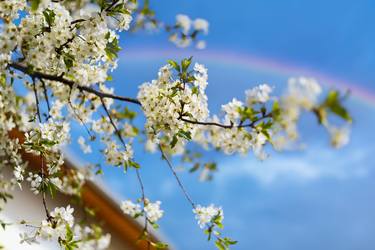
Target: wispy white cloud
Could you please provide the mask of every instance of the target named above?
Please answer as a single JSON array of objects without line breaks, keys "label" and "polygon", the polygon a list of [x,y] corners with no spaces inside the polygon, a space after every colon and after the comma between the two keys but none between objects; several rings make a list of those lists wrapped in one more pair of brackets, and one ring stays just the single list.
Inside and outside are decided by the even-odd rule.
[{"label": "wispy white cloud", "polygon": [[316,148],[310,148],[300,154],[282,154],[275,153],[268,159],[262,162],[256,159],[252,156],[227,160],[221,163],[220,171],[217,176],[218,183],[225,183],[234,179],[246,177],[253,179],[263,185],[270,185],[276,182],[284,181],[304,183],[309,181],[313,181],[322,178],[328,178],[343,179],[363,177],[367,175],[372,165],[368,163],[367,159],[371,159],[371,151],[360,149],[347,152],[347,150],[343,151],[334,151],[331,149],[314,147]]}]

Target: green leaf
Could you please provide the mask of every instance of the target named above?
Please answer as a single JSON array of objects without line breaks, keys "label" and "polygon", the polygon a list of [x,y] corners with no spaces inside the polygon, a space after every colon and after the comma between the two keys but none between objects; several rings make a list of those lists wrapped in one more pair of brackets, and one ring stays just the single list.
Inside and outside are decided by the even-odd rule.
[{"label": "green leaf", "polygon": [[319,124],[323,124],[326,119],[327,115],[326,109],[322,108],[324,107],[321,107],[313,109],[313,111],[317,117]]},{"label": "green leaf", "polygon": [[137,113],[128,109],[126,106],[123,112],[124,118],[131,120],[132,120],[136,117]]},{"label": "green leaf", "polygon": [[352,119],[349,113],[346,108],[342,105],[340,98],[339,92],[337,91],[330,91],[327,96],[326,101],[325,99],[324,106],[326,106],[327,107],[329,111],[335,114],[341,118],[347,121],[351,122],[353,120]]},{"label": "green leaf", "polygon": [[210,170],[211,171],[216,171],[217,169],[217,164],[213,162],[209,162],[211,163],[207,163],[203,166],[206,168]]},{"label": "green leaf", "polygon": [[261,131],[264,136],[267,136],[265,137],[269,140],[271,140],[271,137],[268,131],[267,130],[263,130]]},{"label": "green leaf", "polygon": [[[105,50],[106,54],[109,59],[113,61],[114,60],[118,57],[118,53],[121,49],[120,45],[119,47],[119,42],[117,38],[115,36],[111,42],[107,42],[107,44]],[[106,37],[109,38],[109,33],[107,33]]]},{"label": "green leaf", "polygon": [[70,54],[64,54],[63,59],[66,66],[68,70],[72,67],[73,67],[74,61],[75,60],[74,56],[73,56]]},{"label": "green leaf", "polygon": [[100,167],[95,173],[95,175],[103,175],[104,173],[102,169]]},{"label": "green leaf", "polygon": [[218,240],[215,241],[215,243],[216,247],[220,250],[226,250],[227,249],[224,245],[222,241],[218,239]]},{"label": "green leaf", "polygon": [[227,237],[226,237],[223,239],[226,245],[234,245],[238,243],[238,241],[233,240]]},{"label": "green leaf", "polygon": [[273,104],[273,106],[272,111],[276,113],[279,112],[280,112],[280,106],[278,101],[275,101]]},{"label": "green leaf", "polygon": [[56,194],[57,188],[53,183],[49,182],[48,181],[47,186],[48,190],[52,198],[54,198],[55,194]]},{"label": "green leaf", "polygon": [[188,171],[191,173],[192,173],[198,170],[200,166],[200,163],[195,163],[193,167]]},{"label": "green leaf", "polygon": [[196,77],[192,75],[189,75],[187,79],[187,82],[194,82],[196,79]]},{"label": "green leaf", "polygon": [[30,0],[30,4],[31,8],[32,11],[36,11],[38,9],[39,5],[41,2],[41,0]]},{"label": "green leaf", "polygon": [[7,223],[2,220],[0,220],[0,225],[4,231],[5,229],[6,231],[6,226],[12,225],[9,223]]},{"label": "green leaf", "polygon": [[151,242],[150,244],[157,249],[164,249],[168,248],[168,244],[161,242],[156,242],[158,243]]},{"label": "green leaf", "polygon": [[129,161],[129,165],[134,168],[139,169],[140,167],[141,166],[137,163],[133,161]]},{"label": "green leaf", "polygon": [[192,89],[192,94],[194,94],[198,95],[199,94],[199,90],[197,86],[194,86]]},{"label": "green leaf", "polygon": [[191,140],[192,139],[191,136],[191,132],[189,131],[179,130],[179,132],[177,134],[178,136],[183,138],[187,140]]},{"label": "green leaf", "polygon": [[254,121],[256,118],[256,112],[250,107],[245,107],[243,108],[239,108],[239,110],[238,110],[241,117],[241,121],[244,121],[248,119],[252,121]]},{"label": "green leaf", "polygon": [[56,141],[52,141],[47,139],[42,139],[40,142],[40,144],[46,146],[50,147],[56,145],[57,143]]},{"label": "green leaf", "polygon": [[43,14],[48,25],[50,28],[54,23],[55,19],[55,15],[54,11],[49,9],[45,9],[43,12]]},{"label": "green leaf", "polygon": [[1,74],[0,77],[0,83],[2,87],[5,87],[6,85],[6,75],[5,74]]},{"label": "green leaf", "polygon": [[190,58],[186,58],[181,61],[182,70],[183,72],[187,71],[187,70],[191,64],[192,58],[191,56]]},{"label": "green leaf", "polygon": [[84,210],[87,214],[93,217],[97,214],[96,213],[94,209],[87,207],[85,207]]},{"label": "green leaf", "polygon": [[265,106],[264,106],[262,107],[261,108],[261,112],[264,116],[265,115],[267,110]]},{"label": "green leaf", "polygon": [[67,223],[66,225],[66,239],[67,241],[71,241],[73,238],[73,233],[69,225]]},{"label": "green leaf", "polygon": [[5,203],[9,200],[7,199],[13,199],[13,196],[11,194],[4,192],[0,192],[0,199],[2,199]]},{"label": "green leaf", "polygon": [[171,60],[167,60],[167,61],[176,71],[180,72],[180,68],[179,64],[175,61]]},{"label": "green leaf", "polygon": [[178,141],[178,139],[176,135],[174,135],[171,142],[170,143],[171,148],[174,148]]}]

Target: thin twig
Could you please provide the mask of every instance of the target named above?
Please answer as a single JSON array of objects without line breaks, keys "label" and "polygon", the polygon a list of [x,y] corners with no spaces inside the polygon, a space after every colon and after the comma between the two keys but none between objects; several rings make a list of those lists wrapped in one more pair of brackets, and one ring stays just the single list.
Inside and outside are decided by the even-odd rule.
[{"label": "thin twig", "polygon": [[50,116],[50,104],[47,90],[46,85],[43,79],[40,79],[40,81],[42,84],[43,91],[46,101],[48,112],[47,121]]},{"label": "thin twig", "polygon": [[[126,150],[126,144],[112,117],[105,103],[103,98],[100,98],[103,108],[109,119],[111,124],[112,125],[114,129],[116,134],[121,142],[125,150]],[[143,204],[145,205],[146,201],[144,186],[140,173],[139,169],[136,169],[137,180],[138,180],[141,190],[141,195]],[[148,219],[146,215],[145,214],[144,230],[147,234],[148,230]],[[148,244],[150,244],[149,241]]]},{"label": "thin twig", "polygon": [[[139,169],[136,169],[136,173],[138,181],[140,185],[141,191],[142,201],[144,205],[146,200],[144,188],[143,181],[141,177]],[[148,219],[146,213],[144,216],[144,226],[143,231],[147,233],[148,231]],[[147,241],[147,249],[150,249],[150,243],[151,242]],[[144,208],[143,209],[144,211]]]},{"label": "thin twig", "polygon": [[[42,122],[39,107],[39,100],[35,82],[35,78],[32,78],[33,84],[33,88],[36,102],[37,112],[38,118],[40,123]],[[46,200],[45,190],[43,188],[42,193],[42,202],[46,215],[48,221],[50,219],[50,215],[47,207]],[[42,182],[44,186],[45,175],[44,174],[44,159],[42,154],[41,157],[41,168]]]},{"label": "thin twig", "polygon": [[[46,198],[45,191],[43,188],[42,193],[42,200],[44,209],[46,214],[47,220],[49,220],[51,218],[50,215],[46,202]],[[41,160],[42,166],[41,166],[42,182],[44,186],[45,175],[44,172],[44,160],[42,154],[41,156]]]},{"label": "thin twig", "polygon": [[124,147],[125,150],[126,148],[126,144],[122,136],[120,131],[118,129],[107,107],[106,106],[105,102],[104,102],[103,98],[100,98],[100,100],[105,111],[115,131],[115,132],[120,140]]},{"label": "thin twig", "polygon": [[34,97],[35,95],[36,106],[38,118],[40,123],[42,122],[41,117],[39,106],[39,100],[37,91],[35,82],[35,78],[32,78],[33,85]]},{"label": "thin twig", "polygon": [[[114,129],[116,134],[121,142],[125,150],[126,148],[126,144],[123,138],[114,121],[103,99],[101,97],[101,101],[103,108],[105,111],[110,121],[110,122]],[[143,202],[145,202],[145,194],[143,182],[140,175],[139,169],[136,169],[136,172],[139,183],[141,188],[142,198]]]},{"label": "thin twig", "polygon": [[181,181],[173,167],[173,166],[171,162],[167,156],[164,152],[161,145],[159,143],[159,148],[162,155],[162,157],[167,163],[167,164],[175,178],[178,184],[184,195],[193,208],[195,208],[196,207],[194,202],[192,200],[190,196]]},{"label": "thin twig", "polygon": [[77,113],[76,110],[71,101],[71,98],[72,88],[71,88],[69,93],[68,102],[69,105],[73,111],[73,113],[78,120],[79,120],[84,127],[86,131],[90,137],[90,138],[94,138],[93,137],[85,122],[83,120]]}]

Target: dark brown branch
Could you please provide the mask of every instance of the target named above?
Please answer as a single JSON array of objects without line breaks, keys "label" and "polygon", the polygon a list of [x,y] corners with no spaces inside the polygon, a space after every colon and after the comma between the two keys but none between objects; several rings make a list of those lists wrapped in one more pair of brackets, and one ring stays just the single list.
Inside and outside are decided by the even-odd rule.
[{"label": "dark brown branch", "polygon": [[77,19],[73,21],[72,20],[71,25],[72,25],[82,22],[86,21],[86,19]]},{"label": "dark brown branch", "polygon": [[99,97],[100,98],[109,98],[126,102],[135,103],[133,104],[141,105],[141,104],[138,100],[134,98],[124,97],[98,91],[92,88],[84,86],[76,85],[74,81],[67,79],[62,76],[57,76],[44,73],[36,71],[32,71],[30,72],[29,68],[21,64],[17,63],[10,63],[9,66],[22,72],[32,77],[47,80],[55,81],[60,82],[72,88],[75,87],[80,90],[83,91],[93,94]]},{"label": "dark brown branch", "polygon": [[178,119],[188,123],[199,125],[214,126],[216,126],[227,129],[236,128],[244,128],[249,127],[254,128],[255,124],[260,121],[267,118],[271,118],[272,117],[272,113],[268,113],[270,114],[264,115],[248,124],[244,124],[240,123],[239,125],[235,125],[232,123],[227,125],[219,123],[213,122],[205,122],[190,120],[183,117],[179,117]]},{"label": "dark brown branch", "polygon": [[111,4],[112,5],[109,5],[106,9],[105,7],[105,11],[110,11],[112,7],[113,8],[119,1],[120,0],[113,0]]},{"label": "dark brown branch", "polygon": [[[84,86],[77,85],[74,81],[67,79],[62,76],[51,75],[36,71],[29,72],[29,69],[21,64],[17,63],[12,63],[8,66],[27,74],[33,78],[36,78],[48,80],[60,82],[70,87],[71,88],[75,87],[81,91],[93,94],[97,96],[102,100],[104,98],[108,98],[121,101],[133,103],[141,106],[141,102],[138,99],[134,98],[125,97],[107,93],[101,92],[92,88]],[[205,122],[187,119],[182,116],[181,115],[178,119],[188,123],[200,125],[211,126],[216,126],[227,129],[236,128],[240,128],[253,127],[258,122],[266,118],[271,118],[273,113],[269,113],[248,124],[242,124],[237,125],[231,124],[223,124],[215,122]]]}]

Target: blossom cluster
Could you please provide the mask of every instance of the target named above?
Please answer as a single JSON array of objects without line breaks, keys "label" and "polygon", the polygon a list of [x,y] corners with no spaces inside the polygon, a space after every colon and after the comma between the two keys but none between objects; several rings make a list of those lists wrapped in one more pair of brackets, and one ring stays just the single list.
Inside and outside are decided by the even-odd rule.
[{"label": "blossom cluster", "polygon": [[121,204],[121,208],[124,213],[134,218],[136,218],[140,216],[145,216],[146,218],[152,225],[157,226],[156,222],[157,223],[159,219],[163,216],[164,212],[160,207],[161,201],[151,202],[150,201],[146,199],[143,203],[143,209],[139,203],[134,203],[130,200],[123,201]]},{"label": "blossom cluster", "polygon": [[302,77],[289,79],[288,88],[285,94],[278,98],[272,95],[273,88],[267,84],[262,84],[245,91],[246,98],[245,103],[235,98],[227,104],[222,105],[222,114],[210,116],[207,107],[207,98],[205,91],[207,84],[207,70],[203,65],[196,63],[191,72],[189,67],[191,59],[185,59],[179,64],[173,61],[160,69],[156,80],[141,85],[138,96],[147,119],[146,126],[148,133],[148,141],[147,146],[152,152],[153,144],[170,145],[172,149],[171,153],[183,153],[186,141],[192,140],[206,147],[212,146],[228,154],[238,153],[245,154],[251,151],[260,159],[264,160],[268,155],[264,150],[265,144],[270,143],[277,149],[284,149],[293,144],[298,138],[297,123],[301,113],[305,111],[316,114],[318,118],[332,136],[332,145],[337,147],[345,145],[348,141],[348,132],[347,125],[340,129],[329,123],[327,114],[332,113],[350,123],[350,117],[342,106],[337,92],[329,92],[326,98],[322,98],[322,89],[316,80]]},{"label": "blossom cluster", "polygon": [[[165,140],[169,141],[174,153],[183,153],[185,141],[192,140],[204,145],[210,144],[228,154],[239,152],[245,154],[251,149],[261,158],[265,158],[265,154],[262,149],[263,145],[268,141],[268,131],[269,123],[263,123],[257,128],[255,122],[263,119],[267,121],[271,120],[264,111],[265,107],[264,103],[270,99],[271,87],[264,84],[247,91],[247,105],[235,99],[221,107],[224,114],[222,120],[215,115],[210,118],[208,109],[207,98],[205,92],[208,77],[207,70],[203,65],[196,63],[191,71],[189,71],[190,59],[184,59],[180,65],[173,61],[159,70],[158,79],[141,85],[138,96],[147,119],[146,126],[150,140],[157,144],[164,144]],[[206,126],[215,123],[223,126]],[[246,120],[253,125],[249,126],[245,124]],[[178,73],[176,78],[173,71]]]},{"label": "blossom cluster", "polygon": [[183,48],[190,46],[191,43],[195,41],[197,49],[204,49],[206,46],[206,42],[203,40],[198,40],[197,42],[197,37],[199,33],[203,33],[203,34],[207,35],[209,30],[209,24],[207,20],[200,18],[193,20],[188,16],[184,14],[180,14],[176,16],[176,24],[172,27],[168,28],[171,32],[169,39],[172,42],[177,46]]},{"label": "blossom cluster", "polygon": [[[286,92],[280,99],[279,103],[280,107],[280,111],[275,124],[273,140],[273,144],[276,149],[290,148],[294,142],[299,138],[298,128],[297,124],[303,111],[311,112],[317,115],[317,119],[326,127],[331,137],[331,142],[334,147],[338,148],[347,144],[349,139],[349,133],[350,131],[348,126],[351,122],[351,118],[348,114],[346,110],[342,105],[337,91],[332,91],[324,98],[322,98],[322,88],[318,82],[312,78],[301,77],[297,78],[290,78],[288,82],[288,87]],[[345,121],[347,123],[339,127],[329,122],[328,117],[328,113],[332,113]]]},{"label": "blossom cluster", "polygon": [[217,207],[212,204],[206,207],[199,205],[195,206],[192,212],[196,215],[195,217],[201,229],[205,229],[205,232],[208,236],[208,240],[215,236],[215,245],[220,249],[229,249],[231,245],[237,244],[237,242],[228,237],[222,237],[218,229],[223,229],[224,227],[222,223],[224,218],[224,214],[221,207]]},{"label": "blossom cluster", "polygon": [[18,98],[11,85],[11,80],[0,74],[0,124],[1,122],[0,131],[0,157],[1,161],[0,166],[0,171],[6,167],[12,167],[14,176],[8,184],[4,192],[11,188],[16,183],[20,188],[24,177],[25,170],[27,166],[27,162],[24,161],[21,156],[22,145],[19,139],[10,137],[10,133],[17,127],[23,129],[27,128],[26,121],[26,116],[24,110],[21,108],[23,103],[22,99]]},{"label": "blossom cluster", "polygon": [[2,19],[6,21],[6,22],[10,22],[11,20],[16,19],[19,17],[19,11],[24,9],[26,6],[26,1],[24,0],[9,0],[5,1],[0,1],[0,11],[1,9],[0,15],[0,19]]},{"label": "blossom cluster", "polygon": [[110,235],[102,233],[100,228],[93,225],[92,227],[86,226],[83,227],[76,223],[75,224],[73,213],[74,209],[68,205],[67,207],[57,207],[50,213],[48,218],[42,221],[40,225],[35,227],[37,229],[27,233],[21,234],[21,243],[35,243],[41,240],[53,240],[59,243],[60,246],[65,249],[99,249],[97,250],[107,249],[110,243]]},{"label": "blossom cluster", "polygon": [[[207,70],[203,65],[195,64],[193,72],[186,75],[185,79],[174,78],[173,70],[186,73],[190,61],[186,59],[183,63],[187,66],[175,68],[170,64],[164,66],[159,70],[158,79],[142,84],[139,89],[138,98],[142,104],[142,107],[147,119],[145,127],[151,140],[155,143],[159,143],[160,137],[167,137],[171,141],[176,141],[178,137],[188,139],[194,137],[198,131],[198,127],[193,124],[187,123],[180,119],[185,116],[193,117],[200,120],[206,120],[209,114],[207,103],[207,97],[204,92],[207,85],[207,78],[208,80]],[[179,140],[180,143],[176,146],[176,143],[171,143],[176,152],[180,152],[185,140]]]},{"label": "blossom cluster", "polygon": [[223,211],[222,208],[214,206],[212,203],[210,206],[204,207],[199,205],[193,209],[193,211],[196,215],[196,218],[200,227],[200,228],[204,228],[213,221],[214,221],[216,217],[220,217],[220,221],[222,221],[224,217]]},{"label": "blossom cluster", "polygon": [[[18,46],[22,51],[25,61],[35,69],[42,70],[49,73],[59,75],[64,74],[68,77],[80,83],[80,85],[91,85],[98,82],[104,82],[107,77],[107,71],[116,67],[114,51],[112,51],[117,49],[117,42],[118,36],[114,31],[110,29],[105,17],[101,14],[97,13],[85,13],[83,10],[77,18],[82,21],[77,23],[68,10],[62,5],[58,3],[50,3],[44,8],[39,7],[38,10],[23,18],[20,25],[20,40]],[[126,28],[129,20],[127,19],[123,25],[121,21],[121,28]]]}]

